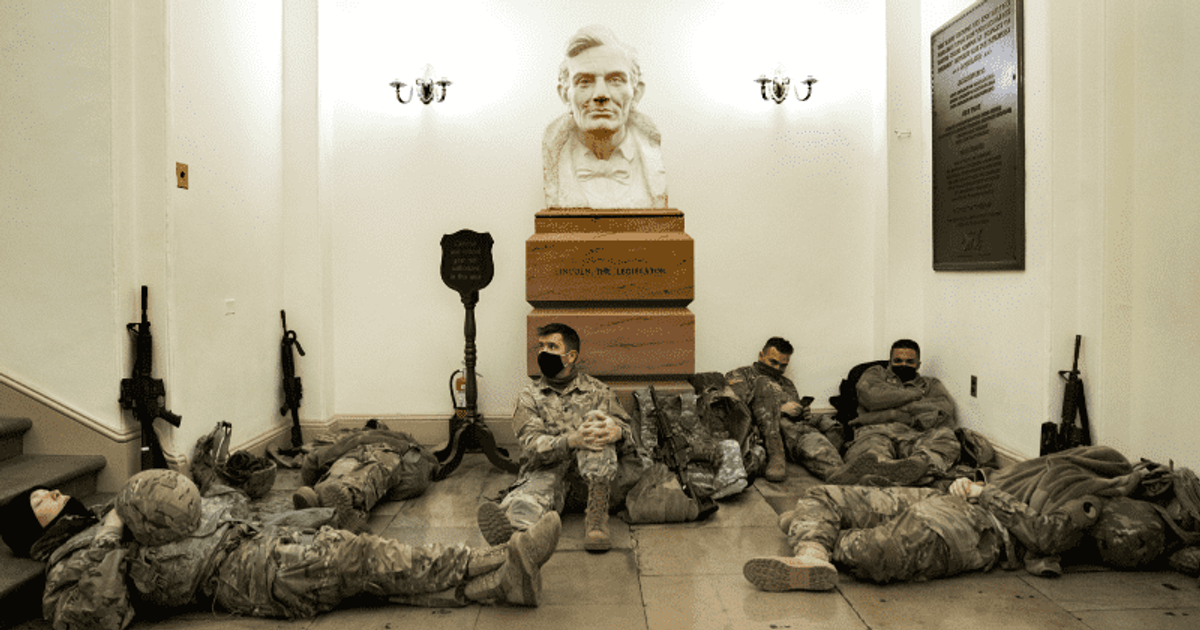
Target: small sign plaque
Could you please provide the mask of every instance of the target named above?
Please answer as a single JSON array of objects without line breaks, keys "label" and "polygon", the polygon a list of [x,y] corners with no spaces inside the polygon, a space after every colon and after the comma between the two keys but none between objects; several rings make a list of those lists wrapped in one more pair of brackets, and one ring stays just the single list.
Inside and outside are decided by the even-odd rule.
[{"label": "small sign plaque", "polygon": [[461,293],[467,293],[481,290],[490,284],[494,274],[494,266],[491,252],[493,243],[493,239],[489,233],[479,233],[465,229],[452,234],[444,235],[440,243],[442,248],[441,277],[447,286]]}]

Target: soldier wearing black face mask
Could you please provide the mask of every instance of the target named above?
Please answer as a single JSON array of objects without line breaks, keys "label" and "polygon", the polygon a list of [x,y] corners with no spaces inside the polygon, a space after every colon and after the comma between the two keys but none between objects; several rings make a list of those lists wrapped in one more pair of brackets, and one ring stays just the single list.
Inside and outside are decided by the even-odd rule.
[{"label": "soldier wearing black face mask", "polygon": [[517,531],[526,530],[548,511],[561,512],[568,507],[568,501],[586,493],[584,549],[602,552],[612,547],[607,523],[610,508],[619,505],[640,474],[640,462],[635,451],[629,417],[614,394],[604,383],[578,370],[580,343],[578,333],[568,326],[555,323],[538,328],[538,365],[542,375],[525,386],[520,394],[512,425],[523,451],[517,479],[499,503],[485,502],[478,507],[478,525],[485,540],[494,545],[502,543]]},{"label": "soldier wearing black face mask", "polygon": [[914,341],[902,338],[892,345],[888,367],[875,366],[864,372],[857,385],[859,415],[848,424],[856,428],[854,441],[849,444],[844,457],[846,465],[827,480],[832,484],[859,484],[866,475],[881,475],[897,485],[913,485],[931,472],[948,470],[958,460],[960,445],[953,431],[956,423],[954,402],[945,386],[938,379],[919,375],[921,347]]}]

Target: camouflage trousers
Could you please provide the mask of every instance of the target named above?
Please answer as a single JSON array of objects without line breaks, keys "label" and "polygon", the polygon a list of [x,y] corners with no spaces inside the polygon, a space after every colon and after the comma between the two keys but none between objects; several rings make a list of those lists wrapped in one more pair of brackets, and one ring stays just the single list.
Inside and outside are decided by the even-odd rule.
[{"label": "camouflage trousers", "polygon": [[941,427],[925,431],[921,431],[901,423],[886,423],[884,424],[863,426],[856,429],[855,438],[849,445],[845,454],[845,461],[850,462],[866,454],[873,454],[882,459],[903,459],[913,455],[922,454],[928,458],[932,467],[940,472],[945,472],[957,462],[960,452],[960,444],[952,429],[948,427]]},{"label": "camouflage trousers", "polygon": [[809,488],[798,501],[790,521],[784,520],[789,544],[798,553],[801,543],[817,542],[829,551],[832,561],[861,579],[882,583],[945,577],[968,571],[990,569],[1000,556],[1004,543],[1004,533],[999,523],[982,507],[932,488],[843,486],[826,485]]},{"label": "camouflage trousers", "polygon": [[525,530],[534,524],[548,511],[564,512],[569,491],[586,493],[586,488],[571,487],[599,482],[612,484],[617,476],[619,462],[615,445],[608,444],[600,451],[576,450],[573,460],[564,461],[553,467],[522,471],[514,485],[499,503],[516,529]]},{"label": "camouflage trousers", "polygon": [[782,414],[781,407],[786,398],[779,386],[767,378],[758,378],[753,389],[751,410],[763,440],[767,440],[772,433],[778,432],[783,441],[787,458],[803,466],[823,481],[844,462],[836,446],[827,435],[808,423],[791,421]]},{"label": "camouflage trousers", "polygon": [[821,480],[826,480],[833,471],[842,466],[844,462],[836,447],[827,436],[814,427],[803,423],[795,423],[781,418],[780,429],[788,458],[802,465]]},{"label": "camouflage trousers", "polygon": [[462,605],[466,603],[456,587],[465,582],[470,552],[466,546],[433,544],[415,547],[390,539],[325,527],[318,531],[289,528],[270,528],[241,543],[229,552],[216,571],[212,595],[218,605],[236,614],[270,617],[310,617],[335,607],[346,598],[362,594],[386,598],[396,603],[433,606]]},{"label": "camouflage trousers", "polygon": [[332,483],[340,483],[350,490],[354,510],[359,513],[360,521],[364,523],[370,511],[391,489],[395,483],[395,475],[400,467],[402,455],[387,443],[370,443],[358,447],[348,452],[335,461],[316,486]]}]

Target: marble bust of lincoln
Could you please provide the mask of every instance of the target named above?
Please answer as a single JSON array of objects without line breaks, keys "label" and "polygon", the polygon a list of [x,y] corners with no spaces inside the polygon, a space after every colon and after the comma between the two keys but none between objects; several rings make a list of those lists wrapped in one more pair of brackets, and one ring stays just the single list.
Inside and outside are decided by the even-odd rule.
[{"label": "marble bust of lincoln", "polygon": [[665,174],[660,151],[661,135],[650,119],[635,109],[645,90],[635,50],[619,41],[606,27],[590,26],[579,30],[569,41],[559,74],[558,93],[569,111],[548,125],[543,141],[546,207],[571,208],[665,208],[667,204]]}]

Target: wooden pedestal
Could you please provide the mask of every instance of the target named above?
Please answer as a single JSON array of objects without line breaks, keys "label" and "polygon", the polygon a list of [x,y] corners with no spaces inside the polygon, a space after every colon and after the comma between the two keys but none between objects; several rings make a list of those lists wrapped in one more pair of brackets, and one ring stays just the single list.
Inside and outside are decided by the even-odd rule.
[{"label": "wooden pedestal", "polygon": [[606,382],[620,393],[628,406],[628,393],[650,381],[665,391],[690,390],[683,378],[694,372],[695,320],[687,307],[694,298],[694,243],[684,231],[683,213],[675,209],[600,210],[549,208],[535,216],[535,233],[526,243],[526,299],[534,308],[527,318],[527,369],[531,377],[539,374],[536,361],[537,327],[557,321],[573,327],[581,336],[580,369]]}]

